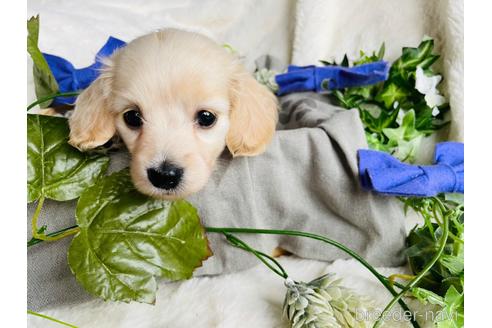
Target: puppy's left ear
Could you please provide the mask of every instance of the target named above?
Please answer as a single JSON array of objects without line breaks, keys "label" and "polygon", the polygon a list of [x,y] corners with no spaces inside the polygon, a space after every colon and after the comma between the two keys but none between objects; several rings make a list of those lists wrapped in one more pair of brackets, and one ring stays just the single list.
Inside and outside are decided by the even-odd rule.
[{"label": "puppy's left ear", "polygon": [[276,97],[269,89],[259,83],[242,67],[238,66],[233,81],[231,100],[230,126],[226,140],[226,145],[233,156],[254,156],[263,152],[271,140],[275,130],[278,118],[278,105]]}]

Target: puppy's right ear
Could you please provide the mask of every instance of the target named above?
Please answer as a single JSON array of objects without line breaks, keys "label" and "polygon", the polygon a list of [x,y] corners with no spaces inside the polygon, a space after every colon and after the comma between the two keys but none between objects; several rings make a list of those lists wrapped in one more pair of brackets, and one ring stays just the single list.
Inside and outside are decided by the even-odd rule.
[{"label": "puppy's right ear", "polygon": [[110,99],[112,80],[112,74],[109,69],[102,72],[100,76],[86,89],[77,97],[74,111],[69,120],[70,132],[69,144],[83,151],[95,148],[104,144],[112,138],[116,131],[115,124],[115,115],[110,110]]}]

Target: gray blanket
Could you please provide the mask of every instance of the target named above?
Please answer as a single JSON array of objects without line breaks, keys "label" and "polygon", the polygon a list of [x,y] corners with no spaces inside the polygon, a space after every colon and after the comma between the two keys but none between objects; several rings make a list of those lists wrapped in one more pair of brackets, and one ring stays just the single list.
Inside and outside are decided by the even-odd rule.
[{"label": "gray blanket", "polygon": [[[404,260],[403,251],[405,235],[403,210],[399,201],[392,197],[384,197],[362,190],[359,186],[356,151],[361,148],[367,148],[363,128],[357,111],[341,109],[330,104],[326,97],[310,93],[285,96],[281,100],[281,109],[279,126],[272,142],[265,153],[256,157],[233,158],[225,152],[206,188],[188,199],[197,207],[204,225],[220,227],[242,227],[301,230],[324,235],[340,242],[355,250],[371,263],[378,266],[400,266]],[[78,285],[68,266],[66,256],[71,237],[52,243],[42,243],[28,249],[28,309],[38,310],[48,307],[85,301],[92,297]],[[256,248],[269,254],[277,245],[301,257],[329,261],[349,257],[340,251],[323,243],[303,238],[267,235],[240,235],[243,239]],[[196,271],[195,275],[219,274],[246,269],[258,263],[257,259],[248,253],[230,246],[221,235],[208,234],[214,255],[210,258]],[[48,223],[51,231],[73,225],[74,202],[62,203],[46,202],[42,215],[41,224]],[[126,155],[120,153],[112,158],[112,170],[128,165]],[[30,205],[28,209],[28,219],[32,214],[34,206]]]}]

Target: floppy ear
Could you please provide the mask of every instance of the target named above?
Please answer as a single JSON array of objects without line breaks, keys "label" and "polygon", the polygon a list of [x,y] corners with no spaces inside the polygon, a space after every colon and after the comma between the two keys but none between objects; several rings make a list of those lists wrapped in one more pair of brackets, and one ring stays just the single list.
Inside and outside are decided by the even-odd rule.
[{"label": "floppy ear", "polygon": [[274,94],[264,86],[259,83],[243,68],[239,67],[233,81],[231,101],[230,125],[226,141],[226,145],[233,156],[254,156],[263,152],[271,140],[275,130],[278,117],[278,109],[277,100]]},{"label": "floppy ear", "polygon": [[110,111],[109,104],[109,99],[111,91],[112,74],[108,71],[104,71],[94,82],[77,97],[74,111],[69,120],[70,130],[70,134],[69,143],[80,150],[86,150],[95,148],[104,144],[112,138],[116,131],[115,124],[115,115]]}]

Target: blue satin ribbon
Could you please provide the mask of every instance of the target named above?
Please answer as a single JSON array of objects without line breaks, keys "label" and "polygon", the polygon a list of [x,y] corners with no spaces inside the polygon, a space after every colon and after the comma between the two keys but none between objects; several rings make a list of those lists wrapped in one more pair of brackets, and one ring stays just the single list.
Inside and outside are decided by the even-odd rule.
[{"label": "blue satin ribbon", "polygon": [[[95,58],[95,62],[88,67],[77,69],[68,61],[61,57],[49,54],[43,53],[44,56],[59,86],[59,92],[72,92],[85,89],[99,76],[102,65],[101,60],[102,58],[111,56],[115,50],[126,45],[125,42],[113,37],[109,37],[107,41],[97,54]],[[75,101],[76,97],[56,97],[52,104],[55,105],[67,104],[72,105]]]},{"label": "blue satin ribbon", "polygon": [[390,195],[411,196],[427,197],[436,195],[443,192],[453,192],[464,193],[464,144],[456,142],[444,142],[436,145],[435,156],[435,164],[426,166],[420,165],[412,165],[401,162],[392,156],[383,152],[371,150],[358,150],[360,180],[363,188]]},{"label": "blue satin ribbon", "polygon": [[316,67],[312,65],[304,67],[289,65],[287,73],[277,75],[275,78],[279,88],[277,92],[279,96],[290,93],[309,91],[324,92],[331,90],[369,85],[384,81],[388,78],[390,64],[384,60],[351,67],[333,66]]}]

